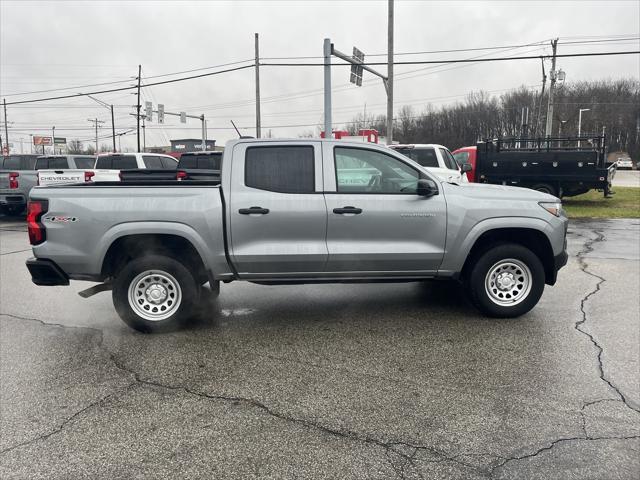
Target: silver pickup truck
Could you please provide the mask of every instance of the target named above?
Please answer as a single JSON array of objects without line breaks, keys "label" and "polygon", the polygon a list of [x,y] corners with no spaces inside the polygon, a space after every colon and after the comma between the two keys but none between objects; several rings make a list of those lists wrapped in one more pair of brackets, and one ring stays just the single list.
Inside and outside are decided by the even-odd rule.
[{"label": "silver pickup truck", "polygon": [[30,191],[37,182],[37,174],[34,168],[38,155],[32,154],[13,154],[5,156],[0,156],[0,214],[19,215],[25,211],[28,197]]},{"label": "silver pickup truck", "polygon": [[414,161],[384,146],[329,140],[263,140],[243,139],[230,142],[224,152],[220,181],[159,181],[154,183],[114,182],[33,188],[28,209],[28,228],[34,256],[26,262],[36,285],[68,285],[70,279],[103,282],[84,295],[111,288],[115,309],[128,326],[147,332],[174,329],[195,313],[205,283],[217,294],[220,282],[243,280],[267,285],[296,283],[410,281],[434,278],[462,280],[471,302],[486,316],[518,317],[537,305],[546,284],[554,285],[558,271],[567,261],[565,236],[568,222],[557,197],[524,188],[477,184],[443,183]]}]

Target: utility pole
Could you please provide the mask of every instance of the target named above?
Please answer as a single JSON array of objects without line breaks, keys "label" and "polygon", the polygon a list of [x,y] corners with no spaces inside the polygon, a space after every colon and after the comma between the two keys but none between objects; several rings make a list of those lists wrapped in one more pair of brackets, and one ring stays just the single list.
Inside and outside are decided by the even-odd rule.
[{"label": "utility pole", "polygon": [[97,155],[99,151],[98,136],[98,128],[99,124],[104,123],[106,122],[102,121],[101,121],[96,118],[94,119],[87,119],[87,121],[94,123],[95,127],[95,138],[96,148],[95,152]]},{"label": "utility pole", "polygon": [[53,126],[52,129],[52,150],[54,156],[55,154],[55,126]]},{"label": "utility pole", "polygon": [[325,38],[323,46],[324,64],[324,126],[325,138],[332,138],[332,111],[331,98],[331,65],[332,46],[330,38]]},{"label": "utility pole", "polygon": [[140,99],[141,77],[141,65],[139,65],[138,77],[137,78],[138,82],[137,87],[137,117],[136,115],[137,121],[137,152],[140,152],[140,114],[141,106]]},{"label": "utility pole", "polygon": [[551,136],[552,127],[553,119],[553,101],[554,89],[556,82],[557,78],[556,65],[556,55],[558,39],[557,38],[551,41],[553,54],[552,55],[552,68],[550,74],[550,87],[549,91],[547,113],[546,120],[545,137]]},{"label": "utility pole", "polygon": [[[10,152],[9,144],[8,129],[7,114],[6,103],[6,99],[3,99],[4,109],[4,116],[5,132],[5,136],[6,154],[8,155]],[[0,144],[0,151],[2,150]]]},{"label": "utility pole", "polygon": [[260,89],[259,66],[259,34],[255,32],[255,72],[256,94],[256,138],[261,138],[261,114],[260,110],[261,106],[260,103]]},{"label": "utility pole", "polygon": [[391,146],[393,138],[393,62],[394,58],[393,49],[394,25],[394,0],[388,0],[388,55],[387,88],[387,144]]},{"label": "utility pole", "polygon": [[114,153],[117,152],[116,145],[115,125],[114,124],[114,109],[113,105],[110,105],[111,117],[112,132],[113,148]]}]

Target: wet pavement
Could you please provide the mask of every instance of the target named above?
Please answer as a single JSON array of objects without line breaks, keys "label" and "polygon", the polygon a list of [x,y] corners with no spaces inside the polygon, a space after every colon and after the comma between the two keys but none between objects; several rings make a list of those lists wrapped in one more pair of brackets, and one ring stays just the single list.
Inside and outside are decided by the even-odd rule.
[{"label": "wet pavement", "polygon": [[4,479],[45,478],[430,478],[635,479],[640,471],[640,220],[625,220],[572,222],[569,235],[570,261],[533,311],[518,319],[499,320],[483,318],[463,300],[463,291],[454,283],[429,283],[268,287],[241,283],[225,284],[206,318],[177,333],[147,336],[130,330],[117,318],[108,291],[84,300],[76,294],[91,284],[73,281],[71,287],[35,287],[23,263],[30,254],[24,223],[0,219],[0,477]]}]

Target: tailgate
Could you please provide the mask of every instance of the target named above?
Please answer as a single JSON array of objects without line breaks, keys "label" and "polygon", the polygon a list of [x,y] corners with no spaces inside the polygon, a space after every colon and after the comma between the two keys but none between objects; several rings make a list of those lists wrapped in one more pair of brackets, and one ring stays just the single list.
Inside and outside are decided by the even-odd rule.
[{"label": "tailgate", "polygon": [[79,170],[38,170],[38,185],[42,186],[62,184],[85,183],[85,174],[86,170]]},{"label": "tailgate", "polygon": [[8,189],[9,187],[9,172],[7,171],[0,171],[0,189]]}]

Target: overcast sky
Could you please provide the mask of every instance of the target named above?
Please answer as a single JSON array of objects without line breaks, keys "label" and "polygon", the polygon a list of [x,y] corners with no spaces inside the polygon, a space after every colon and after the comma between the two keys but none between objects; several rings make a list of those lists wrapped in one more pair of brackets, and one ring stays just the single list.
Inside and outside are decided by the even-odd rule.
[{"label": "overcast sky", "polygon": [[[83,85],[131,79],[137,75],[137,64],[142,64],[142,78],[246,60],[254,57],[254,32],[260,33],[260,57],[322,56],[323,38],[330,37],[337,49],[350,54],[354,44],[367,55],[387,53],[387,1],[334,2],[330,1],[216,2],[36,2],[0,0],[0,94],[7,102],[119,87],[127,83],[89,87]],[[537,45],[513,49],[397,56],[396,60],[422,60],[521,55],[550,54],[549,39],[560,36],[559,53],[582,53],[592,51],[640,50],[639,40],[598,44],[561,44],[566,42],[640,34],[640,1],[511,2],[438,2],[397,0],[395,6],[395,52],[410,52],[520,45],[547,41],[545,46]],[[419,113],[429,102],[437,106],[461,100],[471,91],[483,90],[498,93],[523,85],[537,87],[541,82],[541,68],[539,59],[475,64],[396,66],[395,109],[411,104]],[[228,120],[233,119],[246,135],[255,135],[255,88],[253,69],[143,89],[143,99],[165,104],[165,110],[207,116],[209,136],[221,144],[236,136]],[[263,135],[270,129],[274,136],[296,136],[306,131],[316,132],[322,121],[323,67],[263,67],[261,73]],[[87,97],[8,107],[9,139],[18,149],[20,137],[28,144],[30,134],[49,134],[55,124],[57,137],[88,139],[94,136],[87,118],[109,121],[108,111]],[[380,80],[365,72],[363,88],[350,85],[348,67],[332,68],[334,126],[340,126],[361,111],[385,114],[386,93]],[[640,76],[640,55],[562,59],[558,63],[570,81]],[[192,119],[184,130],[176,117],[167,117],[164,127],[152,122],[147,130],[147,145],[167,145],[170,138],[200,137],[199,121]],[[114,105],[118,133],[134,126],[135,96],[126,91],[95,96]],[[135,135],[122,137],[122,146],[135,146]],[[78,86],[64,91],[23,94],[27,92]],[[385,56],[367,57],[368,61],[385,61]],[[108,121],[99,135],[108,135]]]}]

